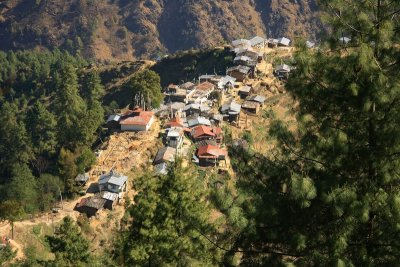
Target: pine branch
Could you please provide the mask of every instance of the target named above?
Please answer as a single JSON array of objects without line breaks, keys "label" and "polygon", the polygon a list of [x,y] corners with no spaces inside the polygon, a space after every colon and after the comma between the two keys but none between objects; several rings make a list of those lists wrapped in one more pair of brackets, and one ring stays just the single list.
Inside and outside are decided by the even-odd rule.
[{"label": "pine branch", "polygon": [[297,254],[285,252],[276,251],[268,250],[248,250],[232,249],[228,249],[223,247],[212,240],[207,236],[201,232],[201,231],[196,228],[195,228],[198,233],[202,236],[214,246],[221,250],[226,251],[224,252],[242,253],[261,254],[270,254],[282,256],[297,257],[303,257],[304,255]]},{"label": "pine branch", "polygon": [[395,15],[396,15],[400,13],[400,9],[398,10],[397,10],[381,18],[374,26],[375,27],[379,26],[379,25],[387,19],[391,17],[393,18],[390,20],[393,20]]},{"label": "pine branch", "polygon": [[357,29],[353,26],[344,21],[343,20],[342,16],[337,12],[335,10],[332,5],[328,4],[329,8],[331,9],[333,13],[339,20],[343,22],[344,25],[348,27],[354,31],[356,31],[357,33],[366,34],[360,30]]}]

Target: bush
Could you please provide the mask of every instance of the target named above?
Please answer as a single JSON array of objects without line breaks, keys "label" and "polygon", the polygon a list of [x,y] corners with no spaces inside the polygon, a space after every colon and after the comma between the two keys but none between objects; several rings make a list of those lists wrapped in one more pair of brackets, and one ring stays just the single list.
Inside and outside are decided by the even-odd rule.
[{"label": "bush", "polygon": [[249,145],[252,145],[254,143],[254,139],[252,134],[250,133],[252,132],[247,131],[246,130],[243,134],[242,138],[247,141]]},{"label": "bush", "polygon": [[79,173],[83,173],[91,168],[96,162],[96,156],[90,148],[86,147],[82,149],[82,151],[80,156],[78,157],[76,161],[78,170]]}]

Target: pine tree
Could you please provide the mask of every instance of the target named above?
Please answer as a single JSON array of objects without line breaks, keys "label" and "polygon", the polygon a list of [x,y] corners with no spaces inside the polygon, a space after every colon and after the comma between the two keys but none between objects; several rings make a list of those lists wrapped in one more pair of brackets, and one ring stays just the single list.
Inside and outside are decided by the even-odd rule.
[{"label": "pine tree", "polygon": [[27,163],[31,159],[32,155],[31,151],[31,147],[24,123],[17,118],[18,109],[16,105],[6,102],[0,109],[0,119],[2,123],[0,123],[0,172],[9,172],[14,164],[23,163]]},{"label": "pine tree", "polygon": [[48,111],[44,105],[40,101],[36,101],[36,102],[32,108],[28,113],[26,121],[27,129],[31,136],[32,143],[33,149],[36,155],[52,155],[55,151],[57,143],[56,125],[57,123],[54,115]]},{"label": "pine tree", "polygon": [[51,252],[55,254],[55,260],[50,262],[49,261],[49,266],[55,266],[70,267],[75,266],[79,267],[88,266],[96,266],[90,253],[89,247],[89,243],[82,235],[79,228],[73,221],[71,217],[65,217],[62,224],[58,227],[54,236],[47,236],[47,240],[50,246]]},{"label": "pine tree", "polygon": [[98,73],[93,71],[86,74],[83,79],[83,97],[87,100],[89,107],[94,102],[99,102],[104,95],[105,91],[103,86],[102,86],[100,77]]},{"label": "pine tree", "polygon": [[59,171],[60,177],[63,179],[65,192],[71,195],[78,192],[75,186],[75,178],[78,173],[77,165],[76,162],[77,156],[72,152],[67,149],[63,148],[62,148],[59,155],[58,159]]},{"label": "pine tree", "polygon": [[128,82],[127,86],[132,89],[133,97],[133,103],[139,106],[143,106],[146,108],[155,108],[159,107],[163,99],[163,95],[161,91],[160,78],[158,74],[153,71],[145,69],[147,70],[136,73],[132,79]]},{"label": "pine tree", "polygon": [[54,207],[55,202],[57,204],[60,199],[60,193],[63,190],[64,186],[62,182],[59,177],[48,174],[42,174],[37,181],[38,188],[40,189],[40,193],[38,197],[38,204],[41,210],[43,211],[47,211]]},{"label": "pine tree", "polygon": [[204,185],[187,170],[182,169],[178,163],[167,176],[153,177],[148,175],[141,178],[138,185],[140,191],[135,198],[136,205],[131,208],[130,215],[134,218],[131,227],[125,235],[123,252],[124,264],[131,266],[216,266],[220,255],[207,238],[212,238],[216,228],[209,222],[210,209],[205,198]]},{"label": "pine tree", "polygon": [[[252,253],[243,253],[242,266],[257,266],[276,265],[284,263],[302,266],[396,266],[400,260],[400,248],[397,244],[400,237],[399,173],[400,123],[399,105],[400,97],[399,59],[398,38],[400,4],[396,1],[377,0],[373,1],[327,1],[319,1],[329,23],[332,36],[329,46],[323,46],[317,51],[307,50],[303,43],[295,57],[295,68],[286,88],[298,103],[298,129],[292,133],[284,123],[276,122],[271,127],[270,134],[277,137],[280,151],[273,160],[250,159],[248,164],[254,167],[253,173],[244,171],[241,189],[248,192],[249,199],[244,204],[250,220],[255,221],[237,238],[236,249],[243,247],[251,248]],[[353,39],[345,45],[340,39],[343,35]]]},{"label": "pine tree", "polygon": [[38,198],[38,191],[36,178],[32,174],[31,170],[29,168],[26,164],[20,165],[18,164],[13,167],[12,172],[12,177],[10,183],[6,186],[8,186],[7,195],[8,199],[18,201],[26,214],[32,214],[37,211],[39,207],[37,202]]},{"label": "pine tree", "polygon": [[11,225],[11,229],[12,233],[11,234],[11,238],[14,239],[14,222],[20,219],[21,219],[24,214],[24,211],[19,201],[13,200],[5,200],[7,201],[2,201],[0,204],[0,220],[5,220],[9,221]]},{"label": "pine tree", "polygon": [[57,145],[57,135],[56,120],[54,115],[48,111],[44,105],[38,101],[37,101],[27,115],[26,120],[27,129],[30,135],[30,138],[35,156],[35,161],[34,159],[33,164],[39,173],[40,174],[48,168],[50,164],[49,158],[55,153]]},{"label": "pine tree", "polygon": [[64,147],[73,148],[82,143],[86,138],[86,136],[82,136],[83,130],[86,122],[84,121],[86,109],[86,106],[84,101],[79,94],[78,81],[77,75],[74,67],[70,64],[66,64],[62,69],[57,82],[57,88],[56,108],[58,116],[58,132],[59,144]]},{"label": "pine tree", "polygon": [[101,104],[101,99],[104,94],[104,88],[101,83],[99,75],[95,72],[90,72],[84,77],[83,86],[83,95],[86,100],[87,104],[87,111],[85,115],[85,127],[81,129],[84,131],[81,136],[86,136],[86,144],[89,145],[94,141],[95,136],[94,134],[104,122],[104,110]]}]

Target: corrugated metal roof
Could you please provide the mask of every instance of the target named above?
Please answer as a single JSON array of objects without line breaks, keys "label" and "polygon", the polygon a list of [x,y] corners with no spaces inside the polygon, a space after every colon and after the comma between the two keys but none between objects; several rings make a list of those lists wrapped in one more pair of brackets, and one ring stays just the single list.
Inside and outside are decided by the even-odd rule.
[{"label": "corrugated metal roof", "polygon": [[257,45],[266,41],[266,39],[262,37],[258,36],[254,36],[253,38],[249,40],[249,41],[251,45],[252,46],[253,46]]},{"label": "corrugated metal roof", "polygon": [[106,201],[106,199],[104,199],[99,196],[92,196],[94,197],[83,198],[77,205],[77,207],[90,207],[99,210],[103,208]]},{"label": "corrugated metal roof", "polygon": [[107,200],[114,201],[118,200],[119,195],[118,194],[118,193],[109,192],[107,191],[103,191],[101,194],[101,196],[102,198]]},{"label": "corrugated metal roof", "polygon": [[281,37],[279,40],[279,44],[286,46],[289,46],[291,41],[289,41],[291,40],[285,37]]},{"label": "corrugated metal roof", "polygon": [[210,120],[207,119],[203,117],[198,117],[194,119],[190,119],[188,122],[188,126],[191,127],[193,127],[199,125],[204,125],[211,126],[211,124]]},{"label": "corrugated metal roof", "polygon": [[237,103],[232,101],[231,103],[226,104],[222,105],[221,110],[221,112],[227,112],[231,111],[239,113],[241,109],[241,105]]},{"label": "corrugated metal roof", "polygon": [[198,138],[204,135],[207,135],[213,137],[215,136],[215,133],[213,132],[213,128],[204,125],[200,125],[192,129],[191,134],[192,137],[194,138]]},{"label": "corrugated metal roof", "polygon": [[128,177],[126,176],[121,176],[119,177],[113,176],[109,179],[108,184],[111,184],[116,185],[120,187],[124,185],[128,179]]},{"label": "corrugated metal roof", "polygon": [[183,135],[183,128],[181,127],[172,127],[168,129],[167,137],[178,137]]},{"label": "corrugated metal roof", "polygon": [[233,41],[232,42],[232,46],[236,47],[237,46],[251,45],[251,42],[249,40],[245,39],[238,39]]},{"label": "corrugated metal roof", "polygon": [[263,96],[257,95],[254,95],[247,97],[246,100],[260,103],[264,103],[266,98]]},{"label": "corrugated metal roof", "polygon": [[110,172],[106,174],[104,174],[99,177],[99,182],[98,180],[99,185],[109,183],[109,181],[113,178],[119,179],[121,176],[123,181],[126,178],[125,182],[128,179],[127,176],[122,175],[117,173],[113,171]]},{"label": "corrugated metal roof", "polygon": [[196,90],[205,91],[213,90],[215,87],[215,85],[207,81],[205,82],[204,82],[200,84],[195,87]]},{"label": "corrugated metal roof", "polygon": [[221,156],[225,156],[226,155],[226,151],[221,149],[217,146],[215,146],[208,144],[209,145],[199,147],[197,154],[199,158],[217,158]]}]

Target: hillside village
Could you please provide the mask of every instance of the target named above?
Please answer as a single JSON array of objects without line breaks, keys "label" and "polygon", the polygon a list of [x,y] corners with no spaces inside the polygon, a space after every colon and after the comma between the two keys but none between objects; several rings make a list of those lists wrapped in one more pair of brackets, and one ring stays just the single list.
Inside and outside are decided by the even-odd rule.
[{"label": "hillside village", "polygon": [[0,267],[45,266],[138,266],[161,267],[186,266],[398,266],[400,261],[400,171],[400,49],[398,32],[400,28],[400,1],[385,0],[371,1],[278,1],[201,0],[189,1],[142,0],[138,1],[36,1],[8,0],[0,3],[0,66],[0,263]]},{"label": "hillside village", "polygon": [[[251,128],[251,121],[257,121],[267,108],[277,103],[277,97],[285,95],[284,84],[292,68],[285,64],[274,64],[270,56],[286,58],[292,54],[291,41],[285,37],[278,39],[267,39],[257,36],[250,40],[242,39],[234,40],[231,45],[224,47],[235,54],[233,65],[227,68],[225,75],[207,74],[200,75],[196,81],[184,81],[180,84],[171,84],[163,89],[164,103],[156,110],[146,110],[138,106],[129,107],[107,117],[105,126],[110,134],[109,139],[96,150],[97,162],[93,169],[86,173],[79,174],[74,181],[82,188],[79,200],[64,203],[53,209],[53,214],[40,218],[33,219],[33,221],[49,223],[57,222],[67,215],[77,218],[81,213],[91,218],[93,227],[108,218],[110,210],[116,214],[115,221],[121,220],[124,213],[124,204],[136,194],[132,184],[132,175],[140,169],[147,169],[150,164],[155,175],[167,175],[168,166],[179,157],[183,160],[183,164],[193,164],[207,173],[227,173],[234,176],[229,157],[228,147],[232,145],[249,147],[247,140],[243,139],[241,134],[234,134],[235,138],[226,138],[225,129],[233,129],[237,133],[243,133]],[[315,44],[307,43],[308,48],[312,48]],[[9,229],[6,225],[0,228]]]},{"label": "hillside village", "polygon": [[[243,131],[249,126],[250,118],[257,118],[266,106],[269,98],[284,93],[283,83],[290,73],[291,67],[285,64],[280,64],[273,67],[268,58],[271,52],[280,51],[284,54],[291,53],[292,49],[290,40],[284,37],[277,39],[267,39],[256,36],[248,40],[244,39],[233,40],[229,47],[225,47],[235,53],[234,65],[228,68],[225,75],[209,74],[200,75],[196,81],[184,81],[180,84],[171,84],[164,88],[164,103],[157,109],[148,112],[141,107],[137,106],[109,116],[106,122],[106,127],[113,136],[125,136],[132,139],[136,136],[159,138],[162,144],[157,150],[152,152],[153,156],[152,161],[154,175],[167,175],[169,164],[175,161],[178,157],[183,159],[184,164],[194,164],[208,172],[227,172],[233,174],[229,163],[228,148],[231,142],[247,146],[247,141],[239,139],[224,141],[224,128],[228,126]],[[93,181],[88,191],[95,194],[81,199],[74,209],[80,212],[84,213],[90,217],[96,215],[102,209],[112,209],[118,203],[124,200],[124,194],[128,190],[134,190],[128,187],[128,178],[125,174],[132,168],[129,164],[123,168],[118,167],[124,159],[115,158],[112,166],[105,164],[101,167],[97,166],[95,172],[79,175],[75,180],[83,185]],[[134,148],[128,144],[122,147],[122,154],[124,147],[133,153],[144,148],[139,146]],[[126,161],[137,164],[130,159],[126,151]],[[309,48],[313,47],[315,43],[307,42]],[[99,150],[102,155],[112,153]],[[111,142],[121,142],[116,139]]]}]

